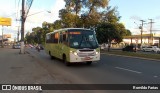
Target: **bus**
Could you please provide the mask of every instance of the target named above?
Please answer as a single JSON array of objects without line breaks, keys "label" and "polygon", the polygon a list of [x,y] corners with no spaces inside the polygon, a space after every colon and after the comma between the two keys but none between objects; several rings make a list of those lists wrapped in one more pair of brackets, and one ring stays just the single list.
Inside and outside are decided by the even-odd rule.
[{"label": "bus", "polygon": [[66,65],[68,66],[71,64],[69,63],[80,62],[84,62],[89,65],[93,62],[96,62],[100,60],[100,50],[96,37],[96,32],[89,29],[79,28],[65,28],[63,29],[56,30],[53,32],[47,33],[46,36],[45,45],[45,49],[46,53],[50,55],[51,59],[57,58],[63,60]]}]

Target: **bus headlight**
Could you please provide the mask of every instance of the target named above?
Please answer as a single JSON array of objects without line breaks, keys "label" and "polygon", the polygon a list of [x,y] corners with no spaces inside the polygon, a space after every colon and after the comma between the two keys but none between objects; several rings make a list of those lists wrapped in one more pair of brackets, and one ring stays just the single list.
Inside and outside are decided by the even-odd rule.
[{"label": "bus headlight", "polygon": [[73,51],[71,51],[69,52],[77,56],[78,55],[77,52]]},{"label": "bus headlight", "polygon": [[75,53],[73,54],[77,56],[77,52],[73,52]]},{"label": "bus headlight", "polygon": [[96,56],[98,53],[99,52],[96,52]]}]

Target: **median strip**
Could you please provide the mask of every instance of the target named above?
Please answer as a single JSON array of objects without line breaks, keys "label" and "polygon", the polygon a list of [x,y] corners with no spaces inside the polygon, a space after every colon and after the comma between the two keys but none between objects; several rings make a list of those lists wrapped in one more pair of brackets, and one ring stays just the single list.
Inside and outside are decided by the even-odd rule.
[{"label": "median strip", "polygon": [[131,52],[117,51],[111,51],[109,52],[105,52],[106,54],[111,55],[122,56],[127,57],[131,57],[143,59],[149,60],[160,61],[160,54],[145,54],[137,52]]}]

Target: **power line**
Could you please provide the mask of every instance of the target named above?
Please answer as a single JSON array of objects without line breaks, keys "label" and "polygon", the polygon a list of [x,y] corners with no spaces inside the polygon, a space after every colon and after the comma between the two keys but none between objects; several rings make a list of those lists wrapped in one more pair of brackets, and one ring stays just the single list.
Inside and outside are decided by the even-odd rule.
[{"label": "power line", "polygon": [[20,0],[19,0],[17,5],[17,9],[16,13],[17,15],[16,14],[16,19],[18,19],[19,10]]},{"label": "power line", "polygon": [[26,12],[25,16],[26,18],[28,14],[33,1],[34,0],[27,0],[26,5],[26,7],[25,14]]},{"label": "power line", "polygon": [[20,10],[19,8],[20,2],[20,0],[18,0],[17,8],[15,9],[17,9],[16,12],[16,22],[21,20],[17,20],[19,19],[18,16],[20,13],[19,14]]}]

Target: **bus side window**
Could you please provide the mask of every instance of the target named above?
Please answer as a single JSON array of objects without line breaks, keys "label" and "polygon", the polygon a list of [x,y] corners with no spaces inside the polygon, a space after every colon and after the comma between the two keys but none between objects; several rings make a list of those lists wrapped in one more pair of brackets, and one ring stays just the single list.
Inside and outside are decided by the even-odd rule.
[{"label": "bus side window", "polygon": [[67,32],[63,32],[63,42],[66,46],[68,44],[67,37]]},{"label": "bus side window", "polygon": [[50,43],[54,43],[54,35],[56,34],[51,34]]},{"label": "bus side window", "polygon": [[58,31],[56,34],[55,32],[54,39],[54,43],[58,43],[59,35]]},{"label": "bus side window", "polygon": [[62,32],[60,32],[60,36],[59,43],[62,43],[63,41],[63,36]]},{"label": "bus side window", "polygon": [[63,33],[63,42],[66,42],[66,33]]}]

